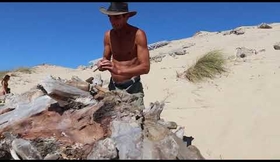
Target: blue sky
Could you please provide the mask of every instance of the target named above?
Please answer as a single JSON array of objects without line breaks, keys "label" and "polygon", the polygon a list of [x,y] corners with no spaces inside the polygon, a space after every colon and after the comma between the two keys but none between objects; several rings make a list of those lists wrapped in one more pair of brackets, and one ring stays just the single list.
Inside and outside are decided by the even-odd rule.
[{"label": "blue sky", "polygon": [[[109,2],[71,2],[52,3],[42,2],[30,2],[16,3],[0,3],[0,55],[1,57],[0,70],[8,70],[19,67],[30,67],[45,63],[72,68],[76,68],[80,65],[88,65],[89,61],[102,57],[103,49],[103,38],[105,31],[111,28],[108,18],[99,11],[100,6],[108,8]],[[178,2],[174,3],[168,2],[149,3],[145,2],[129,2],[129,9],[138,11],[137,15],[128,20],[130,24],[137,26],[145,31],[147,35],[149,44],[164,40],[175,40],[190,37],[199,30],[214,31],[229,30],[240,26],[257,25],[263,22],[267,23],[280,22],[280,3],[232,3],[226,2],[222,3],[208,2],[200,2],[196,3]]]}]

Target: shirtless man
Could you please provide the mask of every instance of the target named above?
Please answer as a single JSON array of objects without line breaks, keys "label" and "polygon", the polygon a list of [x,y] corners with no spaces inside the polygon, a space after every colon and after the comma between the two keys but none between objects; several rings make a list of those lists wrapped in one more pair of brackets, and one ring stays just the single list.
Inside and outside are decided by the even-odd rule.
[{"label": "shirtless man", "polygon": [[100,8],[100,11],[104,14],[108,15],[110,22],[112,26],[112,29],[106,32],[104,38],[104,49],[103,58],[96,64],[101,72],[107,70],[111,73],[111,77],[109,85],[109,90],[125,90],[131,94],[140,94],[140,98],[144,97],[143,87],[140,79],[140,75],[147,74],[149,73],[150,69],[149,51],[147,45],[147,40],[146,35],[144,31],[138,28],[127,23],[128,19],[133,16],[138,12],[134,11],[128,11],[128,4],[124,2],[111,2],[111,4],[107,10],[104,8]]}]

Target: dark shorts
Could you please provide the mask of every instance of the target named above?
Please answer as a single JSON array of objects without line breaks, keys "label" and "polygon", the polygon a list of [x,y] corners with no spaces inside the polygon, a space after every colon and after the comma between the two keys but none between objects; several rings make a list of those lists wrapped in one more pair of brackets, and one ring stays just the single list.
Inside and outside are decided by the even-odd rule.
[{"label": "dark shorts", "polygon": [[120,83],[114,83],[114,82],[111,77],[109,85],[108,87],[110,91],[113,90],[119,89],[120,90],[127,90],[125,91],[131,94],[138,93],[144,93],[143,90],[143,85],[142,85],[140,76],[138,76],[133,79],[131,79],[127,81]]}]

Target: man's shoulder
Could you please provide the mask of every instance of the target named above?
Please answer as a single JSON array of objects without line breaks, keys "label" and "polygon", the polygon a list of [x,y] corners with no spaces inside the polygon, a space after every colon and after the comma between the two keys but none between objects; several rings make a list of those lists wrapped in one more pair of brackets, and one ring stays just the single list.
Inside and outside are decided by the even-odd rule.
[{"label": "man's shoulder", "polygon": [[111,31],[112,30],[109,30],[105,31],[105,36],[109,36]]},{"label": "man's shoulder", "polygon": [[144,37],[142,36],[146,37],[146,35],[145,31],[139,28],[138,29],[136,33],[136,37]]},{"label": "man's shoulder", "polygon": [[142,29],[140,27],[139,29],[138,27],[137,33],[142,33],[142,34],[146,32]]},{"label": "man's shoulder", "polygon": [[110,38],[110,34],[111,30],[107,30],[104,35],[104,36],[106,40]]}]

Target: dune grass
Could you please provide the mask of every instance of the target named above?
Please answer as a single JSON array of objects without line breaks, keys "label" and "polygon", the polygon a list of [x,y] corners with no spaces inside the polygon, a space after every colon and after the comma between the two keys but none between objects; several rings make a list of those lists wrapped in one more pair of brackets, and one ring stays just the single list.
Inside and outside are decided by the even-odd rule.
[{"label": "dune grass", "polygon": [[20,67],[13,70],[15,72],[19,72],[23,73],[30,74],[32,73],[32,69],[28,67]]},{"label": "dune grass", "polygon": [[207,53],[196,61],[196,63],[190,67],[185,71],[183,75],[190,81],[196,83],[194,82],[199,82],[204,80],[207,78],[211,78],[211,79],[215,78],[217,74],[220,74],[227,71],[225,67],[224,66],[226,62],[226,60],[223,55],[223,53],[219,50],[214,50]]},{"label": "dune grass", "polygon": [[[25,67],[20,67],[16,68],[14,70],[10,70],[0,71],[0,79],[2,79],[5,75],[9,73],[18,72],[27,74],[31,74],[33,72],[32,69],[33,68]],[[13,76],[15,76],[15,74],[10,74]]]},{"label": "dune grass", "polygon": [[1,79],[10,71],[0,71],[0,79]]}]

